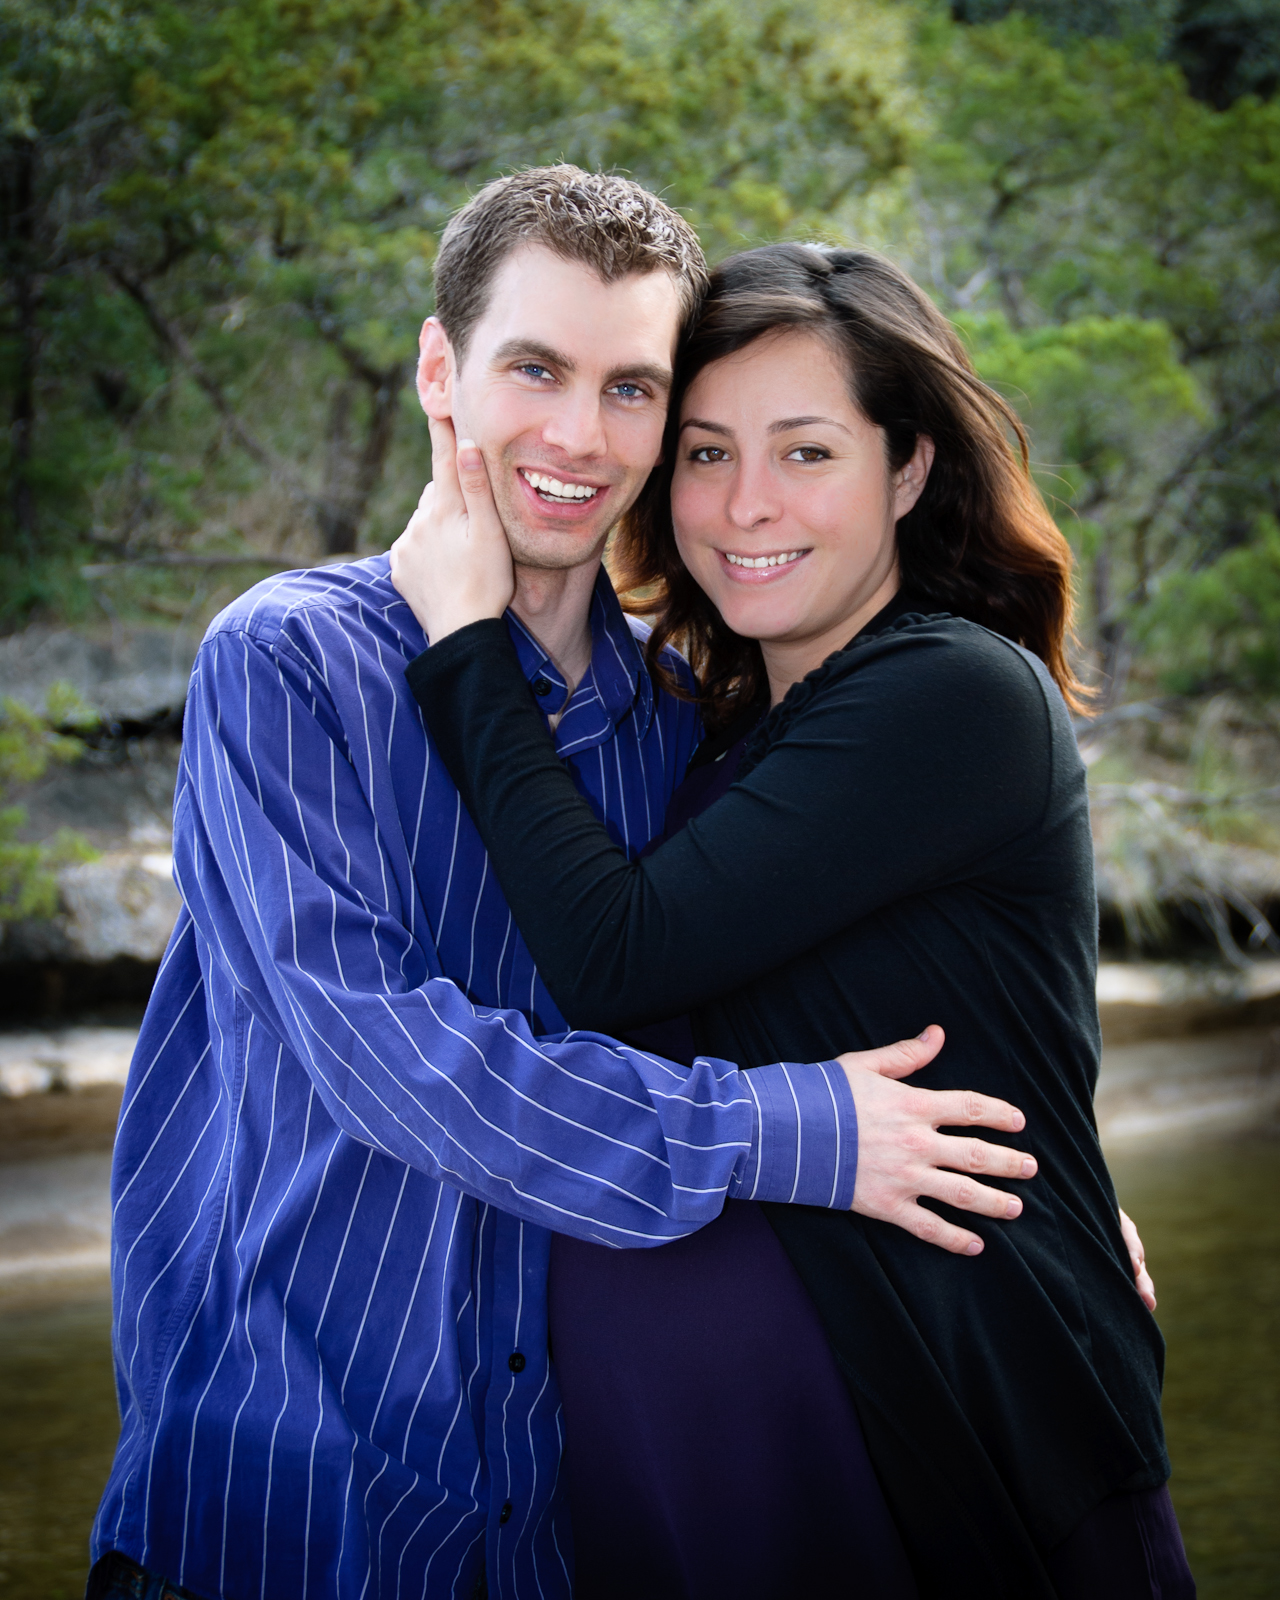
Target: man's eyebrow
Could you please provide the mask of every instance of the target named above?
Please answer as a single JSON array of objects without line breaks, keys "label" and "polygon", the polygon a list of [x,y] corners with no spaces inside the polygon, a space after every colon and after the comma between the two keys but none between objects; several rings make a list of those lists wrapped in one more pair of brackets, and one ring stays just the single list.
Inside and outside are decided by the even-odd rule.
[{"label": "man's eyebrow", "polygon": [[652,364],[621,365],[609,372],[605,379],[605,387],[624,381],[646,381],[663,390],[669,390],[673,380],[673,374],[670,368]]},{"label": "man's eyebrow", "polygon": [[[576,363],[565,354],[537,341],[516,338],[505,341],[494,352],[492,359],[495,364],[524,359],[547,365],[566,373],[573,373],[577,370]],[[671,368],[654,364],[640,363],[617,366],[605,376],[605,387],[611,386],[621,381],[647,381],[661,390],[669,390],[674,379]]]},{"label": "man's eyebrow", "polygon": [[495,350],[492,359],[494,364],[520,358],[531,360],[569,372],[576,371],[575,363],[564,354],[536,341],[516,338],[505,341]]},{"label": "man's eyebrow", "polygon": [[782,419],[770,425],[768,432],[773,435],[819,424],[834,426],[847,433],[851,431],[846,426],[835,419],[814,415]]}]

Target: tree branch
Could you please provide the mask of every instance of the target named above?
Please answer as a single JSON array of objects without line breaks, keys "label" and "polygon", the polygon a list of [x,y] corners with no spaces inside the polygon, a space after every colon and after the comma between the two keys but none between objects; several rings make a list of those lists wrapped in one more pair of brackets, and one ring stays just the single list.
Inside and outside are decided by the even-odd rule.
[{"label": "tree branch", "polygon": [[291,467],[259,440],[242,422],[221,386],[200,360],[180,327],[165,315],[143,282],[113,262],[106,270],[119,288],[135,302],[158,340],[172,352],[209,399],[235,441],[254,460],[266,469],[297,498],[315,510],[317,501],[296,476]]},{"label": "tree branch", "polygon": [[1190,475],[1202,458],[1217,451],[1236,434],[1280,403],[1280,386],[1256,399],[1239,414],[1228,418],[1199,442],[1157,488],[1144,514],[1134,525],[1135,536],[1140,540],[1144,537],[1171,497]]},{"label": "tree branch", "polygon": [[376,393],[392,384],[398,389],[403,382],[403,362],[397,362],[385,370],[375,367],[348,339],[337,319],[318,299],[313,299],[305,308],[321,335],[337,352],[352,375],[357,377]]}]

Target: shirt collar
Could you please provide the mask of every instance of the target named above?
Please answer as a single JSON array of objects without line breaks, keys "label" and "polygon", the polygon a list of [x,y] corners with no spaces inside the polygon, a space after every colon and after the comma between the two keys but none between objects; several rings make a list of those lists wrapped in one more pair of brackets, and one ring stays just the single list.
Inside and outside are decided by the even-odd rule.
[{"label": "shirt collar", "polygon": [[634,710],[642,736],[647,730],[654,711],[654,690],[638,642],[629,625],[608,576],[602,566],[595,583],[590,608],[592,655],[588,670],[566,703],[567,683],[541,645],[510,609],[505,615],[520,664],[543,710],[548,716],[563,712],[555,731],[557,753],[563,756],[607,741],[623,718]]}]

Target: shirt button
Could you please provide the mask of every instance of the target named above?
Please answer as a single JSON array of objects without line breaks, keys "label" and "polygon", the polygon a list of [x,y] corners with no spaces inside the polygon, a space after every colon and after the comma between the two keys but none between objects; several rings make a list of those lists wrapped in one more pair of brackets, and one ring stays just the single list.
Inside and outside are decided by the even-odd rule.
[{"label": "shirt button", "polygon": [[535,694],[540,698],[545,697],[550,694],[552,690],[552,683],[544,677],[541,676],[534,680],[532,687]]},{"label": "shirt button", "polygon": [[525,1369],[526,1363],[526,1359],[522,1352],[516,1351],[509,1356],[508,1361],[508,1366],[513,1373],[520,1373]]},{"label": "shirt button", "polygon": [[513,1509],[512,1502],[508,1501],[503,1504],[500,1511],[499,1520],[500,1524],[504,1524],[510,1519]]}]

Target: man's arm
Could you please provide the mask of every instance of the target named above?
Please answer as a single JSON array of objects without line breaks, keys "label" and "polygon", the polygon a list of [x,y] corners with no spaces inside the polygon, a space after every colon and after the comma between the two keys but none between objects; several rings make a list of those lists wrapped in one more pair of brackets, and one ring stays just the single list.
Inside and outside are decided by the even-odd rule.
[{"label": "man's arm", "polygon": [[715,1218],[727,1194],[847,1207],[852,1198],[856,1144],[853,1105],[843,1073],[833,1063],[764,1069],[751,1088],[729,1063],[701,1059],[691,1072],[608,1040],[577,1032],[555,1042],[535,1038],[521,1014],[475,1007],[440,972],[425,926],[406,852],[389,848],[386,835],[399,823],[365,770],[356,733],[347,741],[317,666],[285,641],[267,643],[246,632],[215,635],[203,648],[192,683],[174,835],[179,885],[211,959],[228,975],[245,1007],[303,1064],[333,1117],[350,1135],[510,1211],[566,1232],[622,1244],[656,1244]]}]

